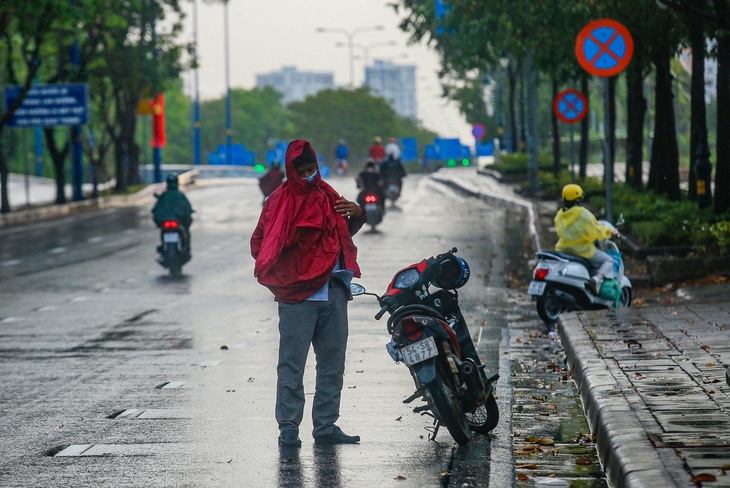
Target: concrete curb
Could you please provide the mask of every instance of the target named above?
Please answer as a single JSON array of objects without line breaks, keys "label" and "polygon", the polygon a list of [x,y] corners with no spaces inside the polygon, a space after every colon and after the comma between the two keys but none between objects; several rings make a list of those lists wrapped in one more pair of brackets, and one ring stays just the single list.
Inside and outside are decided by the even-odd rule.
[{"label": "concrete curb", "polygon": [[151,197],[152,193],[157,189],[157,185],[151,185],[138,192],[130,195],[115,195],[57,205],[53,204],[39,206],[17,210],[9,213],[0,215],[0,229],[10,227],[34,223],[81,213],[88,212],[121,205],[131,205],[138,204]]},{"label": "concrete curb", "polygon": [[[632,392],[622,392],[619,384],[611,371],[613,366],[596,354],[596,347],[583,324],[584,311],[561,316],[558,325],[558,331],[567,356],[567,361],[571,368],[591,431],[595,433],[599,457],[611,486],[632,488],[681,486],[669,474],[668,468],[647,435],[645,426],[635,413],[627,396]],[[672,470],[683,468],[681,459],[677,458]]]},{"label": "concrete curb", "polygon": [[528,215],[528,229],[533,242],[534,247],[538,250],[542,249],[538,228],[539,224],[536,211],[533,203],[529,200],[486,192],[481,191],[478,187],[469,187],[463,184],[463,181],[457,181],[444,175],[434,173],[430,176],[434,180],[462,191],[473,197],[478,198],[492,205],[514,208],[526,211]]}]

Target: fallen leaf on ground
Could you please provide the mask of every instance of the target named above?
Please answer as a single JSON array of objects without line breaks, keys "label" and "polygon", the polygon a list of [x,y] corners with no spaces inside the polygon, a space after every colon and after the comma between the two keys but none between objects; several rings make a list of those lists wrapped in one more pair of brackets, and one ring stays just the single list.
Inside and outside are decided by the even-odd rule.
[{"label": "fallen leaf on ground", "polygon": [[539,469],[539,466],[535,464],[518,464],[517,466],[516,464],[516,469],[527,469],[534,470]]},{"label": "fallen leaf on ground", "polygon": [[517,480],[520,481],[525,481],[529,480],[529,477],[523,473],[519,473],[517,476]]},{"label": "fallen leaf on ground", "polygon": [[711,347],[707,345],[703,345],[699,347],[704,350],[709,350],[710,348]]},{"label": "fallen leaf on ground", "polygon": [[541,438],[538,442],[540,445],[545,446],[552,446],[556,443],[554,439],[547,437],[545,438]]},{"label": "fallen leaf on ground", "polygon": [[406,480],[407,478],[403,476],[400,475],[394,478],[396,480]]},{"label": "fallen leaf on ground", "polygon": [[402,420],[402,416],[399,416],[399,417],[394,420],[396,421],[400,421]]},{"label": "fallen leaf on ground", "polygon": [[588,465],[593,464],[593,461],[589,458],[578,458],[575,462],[576,464],[581,465]]},{"label": "fallen leaf on ground", "polygon": [[229,349],[227,345],[223,345],[219,348],[222,350],[227,350]]},{"label": "fallen leaf on ground", "polygon": [[692,483],[705,482],[712,482],[717,481],[717,477],[715,475],[707,473],[701,473],[691,478],[690,482]]}]

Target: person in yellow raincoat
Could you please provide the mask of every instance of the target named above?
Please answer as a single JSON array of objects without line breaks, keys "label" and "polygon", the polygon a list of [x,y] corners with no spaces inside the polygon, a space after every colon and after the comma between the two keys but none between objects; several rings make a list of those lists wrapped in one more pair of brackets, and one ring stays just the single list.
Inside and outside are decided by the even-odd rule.
[{"label": "person in yellow raincoat", "polygon": [[600,224],[592,213],[581,205],[584,195],[583,189],[579,185],[569,184],[562,189],[563,206],[558,212],[554,220],[555,226],[559,239],[555,248],[558,252],[564,252],[586,258],[597,272],[590,279],[589,286],[592,292],[597,295],[604,279],[614,279],[613,259],[606,253],[596,248],[594,241],[608,239],[613,235],[618,235],[618,231],[609,227]]}]

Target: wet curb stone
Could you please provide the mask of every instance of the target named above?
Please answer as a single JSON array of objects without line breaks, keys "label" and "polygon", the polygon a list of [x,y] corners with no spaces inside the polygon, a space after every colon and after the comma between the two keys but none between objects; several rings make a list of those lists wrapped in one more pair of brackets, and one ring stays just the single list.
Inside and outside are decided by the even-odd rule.
[{"label": "wet curb stone", "polygon": [[[644,425],[634,412],[626,393],[611,371],[611,364],[597,354],[596,346],[584,326],[583,321],[588,319],[587,314],[579,312],[574,314],[563,314],[558,329],[566,354],[568,363],[571,367],[591,430],[595,433],[598,452],[607,477],[613,486],[638,487],[664,487],[679,486],[669,475],[665,466],[648,437]],[[682,461],[677,457],[676,469],[683,470]]]},{"label": "wet curb stone", "polygon": [[730,401],[725,383],[725,370],[730,362],[730,343],[727,332],[730,328],[730,303],[718,302],[711,304],[682,304],[665,307],[613,311],[569,313],[561,317],[558,328],[591,430],[595,433],[599,456],[609,482],[615,487],[658,487],[687,486],[693,476],[700,474],[717,477],[717,486],[730,486],[730,480],[724,476],[726,466],[730,466]]}]

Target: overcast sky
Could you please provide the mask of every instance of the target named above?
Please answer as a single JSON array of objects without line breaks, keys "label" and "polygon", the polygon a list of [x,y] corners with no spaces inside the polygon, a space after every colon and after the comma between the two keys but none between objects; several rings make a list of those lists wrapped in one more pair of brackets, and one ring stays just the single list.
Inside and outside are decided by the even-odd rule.
[{"label": "overcast sky", "polygon": [[[386,59],[398,64],[417,65],[417,93],[419,117],[425,126],[440,133],[444,137],[460,137],[464,143],[473,142],[470,129],[454,104],[447,104],[440,96],[441,91],[436,74],[439,66],[437,55],[424,45],[407,45],[407,35],[398,29],[399,17],[383,0],[229,0],[231,87],[249,89],[255,87],[255,75],[279,70],[285,66],[295,66],[302,71],[333,71],[337,86],[348,86],[350,79],[348,51],[346,47],[336,47],[336,43],[347,43],[347,36],[343,33],[316,33],[316,27],[344,29],[351,32],[358,28],[381,25],[385,30],[361,32],[354,35],[354,43],[366,46],[381,42],[396,41],[396,46],[374,46],[369,51],[369,59]],[[222,5],[198,1],[200,95],[203,100],[222,96],[225,92],[224,22]],[[364,79],[362,49],[355,48],[355,75],[355,85],[360,86]],[[193,40],[192,0],[184,4],[188,14],[184,39]],[[186,89],[193,90],[193,77],[189,74],[186,78]]]}]

